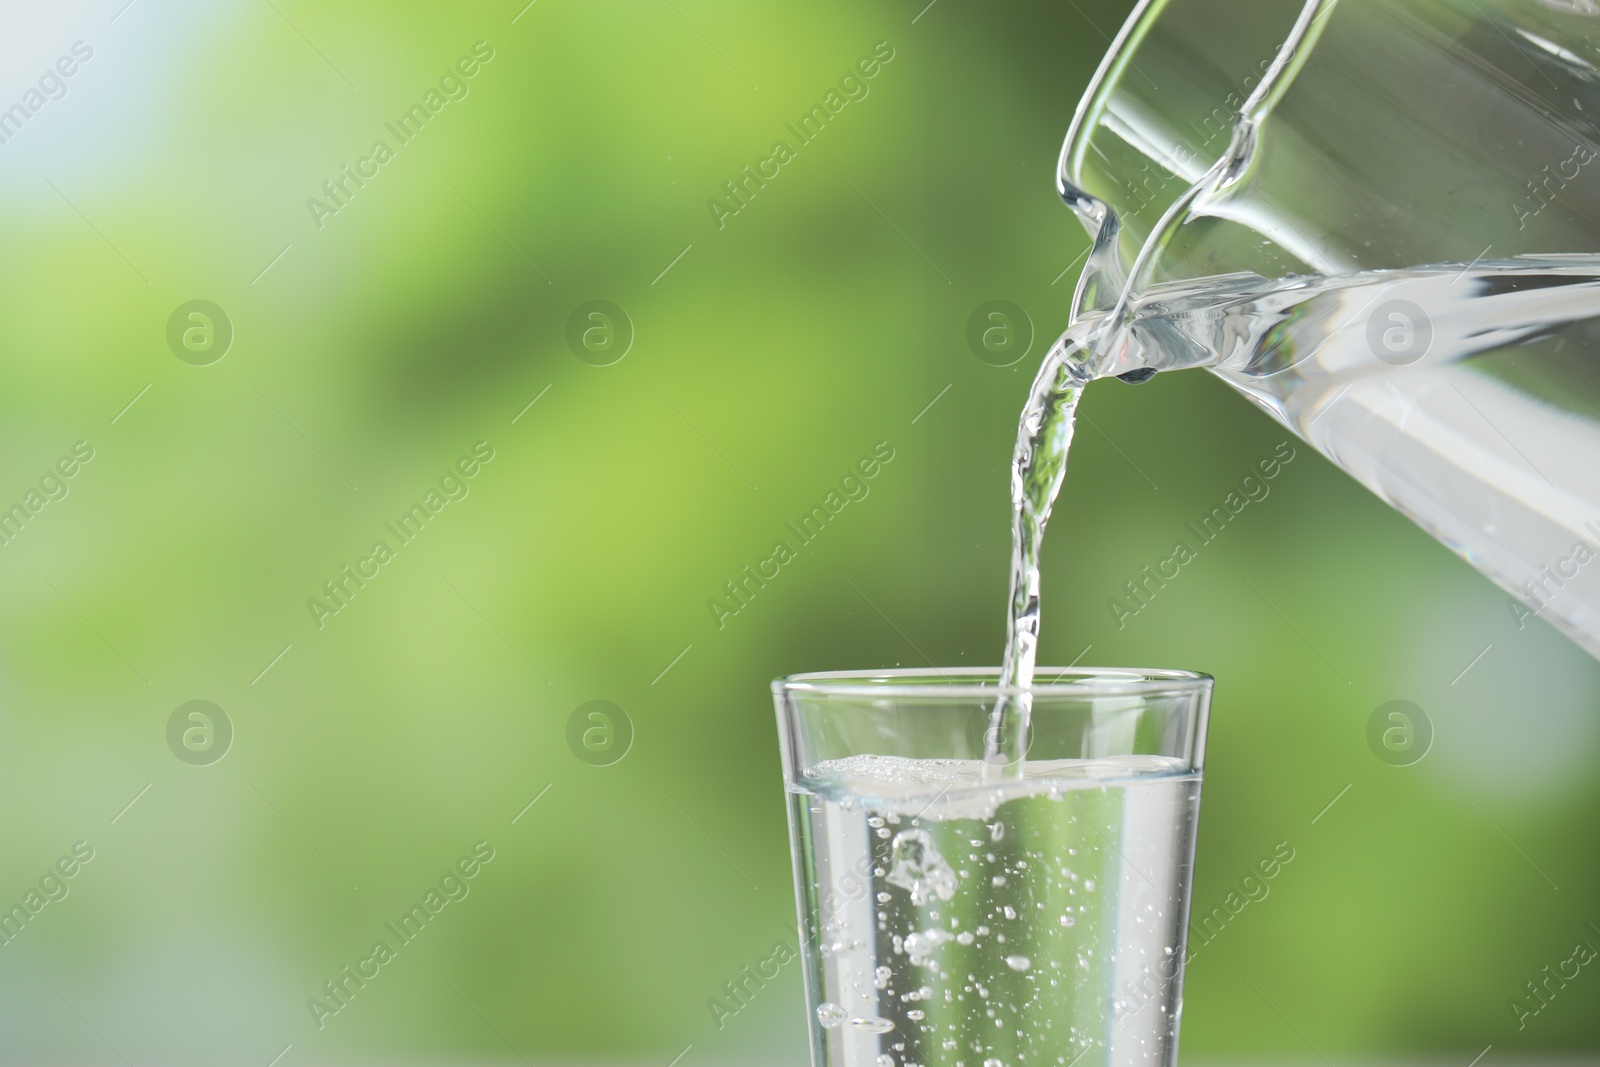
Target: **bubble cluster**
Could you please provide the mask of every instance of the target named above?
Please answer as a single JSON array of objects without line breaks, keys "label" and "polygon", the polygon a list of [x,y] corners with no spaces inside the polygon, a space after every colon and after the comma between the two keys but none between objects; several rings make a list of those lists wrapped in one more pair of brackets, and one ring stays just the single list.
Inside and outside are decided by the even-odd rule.
[{"label": "bubble cluster", "polygon": [[999,787],[950,762],[857,758],[850,762],[851,790],[819,792],[795,803],[820,847],[832,849],[823,870],[861,872],[816,888],[822,914],[810,949],[827,998],[817,1017],[834,1058],[848,1050],[862,1062],[893,1067],[955,1066],[1068,1067],[1098,1047],[1109,1061],[1163,1062],[1175,1039],[1176,1006],[1169,960],[1181,959],[1183,902],[1178,895],[1152,892],[1159,885],[1187,886],[1178,875],[1199,786],[1193,777],[1160,776],[1147,784],[1131,785],[1128,762]]},{"label": "bubble cluster", "polygon": [[957,879],[954,871],[941,855],[928,831],[914,829],[902,831],[894,836],[890,870],[886,881],[907,890],[910,894],[912,903],[920,907],[927,903],[931,895],[943,900],[951,900],[957,888]]}]

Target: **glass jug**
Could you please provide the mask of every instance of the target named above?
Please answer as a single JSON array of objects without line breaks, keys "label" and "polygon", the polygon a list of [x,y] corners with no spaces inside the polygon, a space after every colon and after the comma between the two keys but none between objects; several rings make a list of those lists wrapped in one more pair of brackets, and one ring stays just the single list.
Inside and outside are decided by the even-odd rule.
[{"label": "glass jug", "polygon": [[1075,333],[1093,323],[1097,373],[1138,381],[1159,370],[1205,365],[1510,592],[1518,624],[1543,617],[1600,657],[1600,128],[1600,4],[1582,0],[1142,0],[1115,41],[1079,109],[1060,161],[1060,192],[1088,228],[1094,243],[1074,298]]}]

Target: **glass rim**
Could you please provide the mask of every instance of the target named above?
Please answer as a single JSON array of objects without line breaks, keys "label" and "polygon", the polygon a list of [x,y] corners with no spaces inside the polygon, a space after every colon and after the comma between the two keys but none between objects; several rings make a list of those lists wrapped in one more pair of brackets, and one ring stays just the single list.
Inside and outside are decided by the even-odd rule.
[{"label": "glass rim", "polygon": [[[808,694],[832,697],[951,699],[988,702],[999,696],[1076,697],[1111,695],[1137,695],[1210,691],[1215,678],[1203,672],[1173,669],[1074,667],[1038,667],[1035,674],[1051,680],[1024,688],[981,681],[974,683],[970,679],[998,678],[1001,668],[982,668],[906,668],[800,673],[777,678],[770,684],[774,695]],[[954,682],[940,681],[947,676],[960,679]]]}]

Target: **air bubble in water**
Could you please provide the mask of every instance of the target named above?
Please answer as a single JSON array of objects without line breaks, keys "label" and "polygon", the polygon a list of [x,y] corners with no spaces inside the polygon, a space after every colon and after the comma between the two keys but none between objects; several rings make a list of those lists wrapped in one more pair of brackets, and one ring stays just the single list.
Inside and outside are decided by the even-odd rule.
[{"label": "air bubble in water", "polygon": [[874,985],[876,989],[881,990],[886,989],[892,976],[892,972],[890,968],[886,966],[878,966],[874,972]]},{"label": "air bubble in water", "polygon": [[1027,972],[1031,967],[1031,962],[1028,957],[1020,955],[1007,956],[1004,962],[1013,970],[1019,972]]},{"label": "air bubble in water", "polygon": [[983,1067],[1005,1067],[1003,1061],[998,1058],[986,1058],[983,1063]]},{"label": "air bubble in water", "polygon": [[895,1067],[894,1062],[891,1056],[887,1054],[881,1054],[875,1060],[876,1067]]},{"label": "air bubble in water", "polygon": [[831,1002],[824,1002],[817,1007],[816,1012],[820,1025],[825,1029],[832,1029],[840,1025],[846,1019],[846,1012],[839,1006]]},{"label": "air bubble in water", "polygon": [[888,1033],[894,1029],[894,1024],[890,1020],[874,1017],[859,1017],[850,1020],[849,1025],[854,1029],[876,1034]]},{"label": "air bubble in water", "polygon": [[942,900],[951,900],[958,885],[954,871],[937,850],[930,834],[921,830],[906,830],[895,835],[892,846],[891,869],[886,879],[888,883],[908,890],[913,904],[920,907],[935,895]]},{"label": "air bubble in water", "polygon": [[922,932],[914,932],[906,936],[902,944],[905,952],[914,964],[921,964],[938,950],[941,945],[953,939],[952,935],[945,931],[935,928]]}]

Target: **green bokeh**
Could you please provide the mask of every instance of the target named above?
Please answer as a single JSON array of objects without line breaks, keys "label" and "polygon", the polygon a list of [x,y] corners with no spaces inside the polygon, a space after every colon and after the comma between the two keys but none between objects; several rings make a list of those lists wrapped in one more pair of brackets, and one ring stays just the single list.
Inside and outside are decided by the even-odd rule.
[{"label": "green bokeh", "polygon": [[[707,0],[459,5],[115,2],[9,14],[2,107],[80,39],[94,55],[0,152],[0,502],[18,501],[79,440],[95,454],[0,552],[0,903],[18,901],[79,840],[95,855],[0,954],[0,1057],[18,1062],[239,1062],[413,1059],[564,1059],[801,1064],[805,1021],[795,967],[719,1028],[706,1002],[785,934],[793,897],[768,679],[802,669],[994,663],[1003,633],[1009,446],[1030,375],[1064,320],[1084,233],[1051,190],[1058,143],[1126,4],[734,4]],[[1209,912],[1281,841],[1296,858],[1199,953],[1189,975],[1184,1047],[1191,1057],[1342,1058],[1595,1050],[1600,976],[1586,971],[1520,1031],[1509,1001],[1596,930],[1600,668],[1540,623],[1518,631],[1506,597],[1303,445],[1271,490],[1121,629],[1106,603],[1289,435],[1215,380],[1197,372],[1090,389],[1066,495],[1046,550],[1042,662],[1200,668],[1218,676],[1194,904]],[[797,559],[721,626],[710,602],[881,441],[895,457]],[[306,1005],[482,840],[495,851],[468,887],[320,1028]],[[480,40],[494,56],[320,228],[307,205]],[[708,207],[882,41],[894,57],[731,218]],[[1029,356],[1008,369],[980,362],[965,341],[971,312],[995,298],[1025,307],[1038,335]],[[1367,749],[1367,717],[1396,697],[1424,707],[1437,735],[1424,762],[1393,768]],[[167,348],[168,316],[195,298],[222,306],[235,332],[224,359],[194,367]],[[168,751],[168,717],[195,698],[223,707],[235,734],[223,760],[197,767]],[[601,298],[625,309],[636,337],[619,363],[594,367],[567,347],[573,310]],[[597,767],[568,749],[568,718],[592,699],[624,708],[634,736],[624,759]],[[494,453],[410,545],[385,532],[482,440]],[[382,538],[395,556],[320,627],[306,603]]]}]

